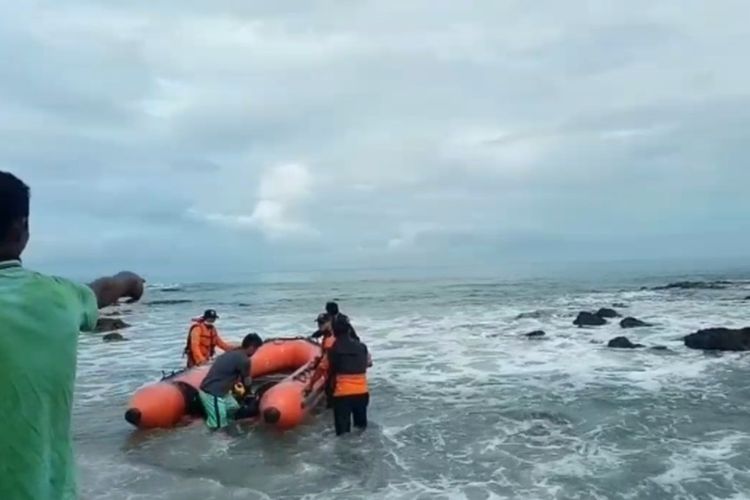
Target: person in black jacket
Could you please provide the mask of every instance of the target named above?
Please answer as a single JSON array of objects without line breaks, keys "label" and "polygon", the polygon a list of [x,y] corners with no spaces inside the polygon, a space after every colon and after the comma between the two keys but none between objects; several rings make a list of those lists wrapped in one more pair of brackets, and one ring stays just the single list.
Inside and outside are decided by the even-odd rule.
[{"label": "person in black jacket", "polygon": [[362,429],[367,428],[367,409],[369,402],[369,391],[366,373],[367,369],[371,364],[367,346],[351,336],[350,331],[350,325],[346,318],[339,316],[333,323],[335,342],[328,352],[329,366],[329,378],[332,388],[332,402],[336,435],[341,435],[351,431],[352,420],[355,427]]},{"label": "person in black jacket", "polygon": [[348,317],[344,314],[340,312],[338,304],[335,302],[331,301],[326,303],[325,309],[330,318],[335,322],[337,318],[342,318],[346,321],[349,326],[349,335],[356,340],[360,340],[355,331]]}]

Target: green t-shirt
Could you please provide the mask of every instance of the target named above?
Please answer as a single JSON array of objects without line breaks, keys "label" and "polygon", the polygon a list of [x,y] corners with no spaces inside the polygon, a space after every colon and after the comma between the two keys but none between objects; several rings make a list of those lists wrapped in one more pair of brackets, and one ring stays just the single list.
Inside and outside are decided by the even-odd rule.
[{"label": "green t-shirt", "polygon": [[75,464],[72,449],[71,414],[77,357],[77,342],[79,331],[89,331],[94,328],[98,317],[97,301],[91,288],[62,279],[46,276],[24,269],[18,261],[0,262],[0,499],[17,500],[72,500],[76,499]]}]

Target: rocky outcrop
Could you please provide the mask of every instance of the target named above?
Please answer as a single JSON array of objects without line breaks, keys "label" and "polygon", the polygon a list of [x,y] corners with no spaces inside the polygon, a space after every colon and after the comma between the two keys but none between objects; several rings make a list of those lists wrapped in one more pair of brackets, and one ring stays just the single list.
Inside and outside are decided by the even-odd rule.
[{"label": "rocky outcrop", "polygon": [[524,334],[525,337],[532,338],[540,338],[545,336],[546,334],[544,331],[540,330],[536,330],[531,332]]},{"label": "rocky outcrop", "polygon": [[89,284],[90,288],[96,293],[99,309],[109,306],[117,305],[121,299],[126,298],[128,303],[133,303],[140,300],[144,292],[145,279],[135,273],[128,271],[122,271],[113,276],[101,277]]},{"label": "rocky outcrop", "polygon": [[723,289],[733,284],[731,281],[719,280],[715,281],[682,281],[666,284],[668,285],[655,287],[652,290],[689,289]]},{"label": "rocky outcrop", "polygon": [[712,328],[704,329],[684,337],[684,343],[689,348],[707,350],[734,351],[743,351],[750,350],[750,327],[746,327],[741,329],[719,328]]},{"label": "rocky outcrop", "polygon": [[126,323],[122,320],[118,318],[108,318],[99,318],[94,331],[98,333],[110,332],[130,327],[130,325]]},{"label": "rocky outcrop", "polygon": [[620,326],[623,328],[629,328],[648,327],[653,326],[652,324],[645,322],[633,317],[627,317],[620,321]]},{"label": "rocky outcrop", "polygon": [[596,315],[602,318],[613,318],[620,317],[620,315],[616,310],[609,308],[600,308],[596,313]]},{"label": "rocky outcrop", "polygon": [[117,333],[110,333],[103,336],[102,339],[105,342],[114,342],[125,341],[130,340]]},{"label": "rocky outcrop", "polygon": [[580,327],[587,326],[600,326],[605,324],[608,322],[603,318],[595,314],[585,311],[581,311],[573,322],[573,324]]},{"label": "rocky outcrop", "polygon": [[635,344],[630,341],[627,337],[619,336],[609,341],[607,346],[610,348],[630,348],[628,349],[637,348],[641,348],[646,346],[639,344]]}]

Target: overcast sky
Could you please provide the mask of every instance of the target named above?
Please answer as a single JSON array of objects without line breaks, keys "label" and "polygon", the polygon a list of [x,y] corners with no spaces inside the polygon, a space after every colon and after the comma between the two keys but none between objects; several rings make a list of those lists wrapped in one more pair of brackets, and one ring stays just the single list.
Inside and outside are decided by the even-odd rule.
[{"label": "overcast sky", "polygon": [[79,0],[0,3],[0,168],[16,173],[32,186],[32,241],[26,258],[38,268],[81,274],[131,269],[149,274],[208,280],[213,273],[429,265],[509,266],[524,261],[746,257],[750,241],[750,70],[748,66],[750,4],[746,1],[445,1],[359,0],[334,2],[168,1],[88,2]]}]

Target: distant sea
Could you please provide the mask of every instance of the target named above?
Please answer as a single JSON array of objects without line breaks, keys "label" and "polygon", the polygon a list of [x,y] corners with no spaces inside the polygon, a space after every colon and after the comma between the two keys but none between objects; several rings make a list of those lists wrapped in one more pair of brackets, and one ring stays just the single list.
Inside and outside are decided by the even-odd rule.
[{"label": "distant sea", "polygon": [[[750,357],[743,353],[708,354],[685,348],[680,337],[708,326],[750,327],[750,273],[739,268],[707,273],[690,268],[679,274],[661,268],[642,270],[571,265],[567,273],[518,279],[483,276],[481,270],[439,278],[404,273],[290,273],[222,284],[153,281],[141,303],[121,306],[116,310],[132,327],[121,332],[131,340],[107,345],[96,334],[81,334],[74,422],[81,498],[90,499],[405,499],[668,499],[750,498]],[[265,337],[306,335],[314,331],[314,319],[330,299],[337,299],[372,352],[370,426],[367,432],[336,439],[330,413],[322,408],[298,429],[280,435],[258,426],[233,427],[226,433],[209,433],[201,424],[165,431],[137,432],[122,419],[129,397],[139,386],[159,379],[163,370],[179,369],[189,320],[209,307],[219,310],[221,335],[234,340],[253,330]],[[579,311],[614,306],[621,313],[655,324],[647,328],[623,330],[616,319],[598,328],[577,328],[571,323]],[[655,286],[682,281],[732,280],[725,288],[653,290]],[[648,347],[640,350],[607,349],[606,341],[621,334]],[[529,339],[522,334],[542,329],[546,336]]]}]

